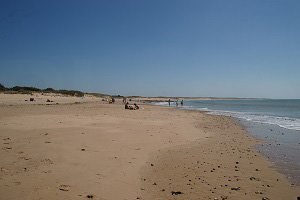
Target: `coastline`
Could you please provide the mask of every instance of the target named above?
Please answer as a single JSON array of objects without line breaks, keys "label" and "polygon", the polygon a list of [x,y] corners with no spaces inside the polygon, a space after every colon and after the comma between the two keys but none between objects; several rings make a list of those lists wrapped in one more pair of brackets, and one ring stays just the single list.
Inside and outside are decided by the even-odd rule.
[{"label": "coastline", "polygon": [[1,155],[0,192],[5,199],[86,199],[90,194],[95,199],[189,199],[209,198],[249,199],[266,197],[272,199],[296,199],[299,187],[290,185],[287,179],[272,168],[270,163],[254,150],[253,146],[259,142],[247,134],[245,130],[230,118],[221,116],[213,116],[197,111],[179,110],[149,105],[141,105],[142,109],[137,111],[124,110],[124,106],[119,102],[113,105],[102,102],[90,102],[82,104],[64,104],[49,106],[44,105],[34,106],[25,104],[16,106],[0,105]]},{"label": "coastline", "polygon": [[277,125],[273,124],[266,124],[255,122],[251,122],[243,120],[238,119],[239,123],[244,126],[247,131],[250,135],[263,141],[262,143],[255,145],[256,150],[265,156],[269,161],[273,163],[275,168],[282,173],[285,174],[291,183],[300,186],[300,157],[299,153],[300,147],[300,131],[283,128]]},{"label": "coastline", "polygon": [[[297,118],[297,113],[284,113],[288,116],[278,115],[280,116],[272,115],[271,113],[267,114],[268,110],[263,116],[255,110],[247,110],[248,112],[239,111],[233,109],[228,105],[229,109],[224,107],[217,109],[212,106],[213,104],[208,103],[200,106],[186,102],[187,106],[179,106],[178,109],[196,110],[205,111],[211,115],[218,115],[231,117],[243,127],[252,136],[262,141],[260,144],[255,145],[256,150],[260,153],[273,164],[275,168],[286,176],[292,184],[300,186],[300,154],[299,156],[300,148],[300,137],[299,122]],[[279,101],[294,101],[298,100],[267,100],[275,102],[278,104]],[[239,100],[232,105],[246,105]],[[155,103],[155,105],[167,105],[167,103],[163,102],[161,103]],[[220,104],[216,103],[216,105],[221,105]],[[269,106],[266,103],[265,106]],[[174,107],[176,105],[170,105]]]},{"label": "coastline", "polygon": [[[151,162],[154,166],[144,166],[144,172],[145,176],[142,179],[143,188],[147,188],[145,193],[146,199],[170,199],[174,197],[174,192],[180,192],[175,199],[242,199],[296,199],[298,194],[299,187],[289,182],[286,176],[279,173],[276,167],[256,150],[255,146],[263,143],[262,139],[256,139],[235,119],[227,116],[215,115],[211,115],[204,111],[190,111],[202,114],[207,123],[199,122],[198,128],[205,129],[209,135],[205,141],[198,140],[188,144],[167,149],[160,153],[153,156]],[[212,126],[218,127],[212,130]]]}]

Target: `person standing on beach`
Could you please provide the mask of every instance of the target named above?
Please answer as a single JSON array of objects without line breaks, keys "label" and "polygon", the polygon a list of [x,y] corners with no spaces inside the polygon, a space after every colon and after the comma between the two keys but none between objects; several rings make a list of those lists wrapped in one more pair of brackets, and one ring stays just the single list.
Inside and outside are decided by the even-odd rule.
[{"label": "person standing on beach", "polygon": [[170,107],[171,100],[169,98],[168,103]]},{"label": "person standing on beach", "polygon": [[183,106],[183,100],[181,100],[181,106]]},{"label": "person standing on beach", "polygon": [[176,101],[176,107],[178,107],[178,98]]}]

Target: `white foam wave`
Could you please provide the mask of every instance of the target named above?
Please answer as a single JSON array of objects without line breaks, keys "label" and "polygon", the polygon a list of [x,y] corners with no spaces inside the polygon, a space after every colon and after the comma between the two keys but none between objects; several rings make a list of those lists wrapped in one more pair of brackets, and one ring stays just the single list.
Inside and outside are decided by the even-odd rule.
[{"label": "white foam wave", "polygon": [[181,106],[180,109],[193,110],[205,111],[209,111],[209,109],[207,108],[196,108],[192,106]]},{"label": "white foam wave", "polygon": [[[191,110],[209,111],[209,114],[219,115],[223,115],[237,118],[242,119],[249,121],[257,122],[261,123],[277,125],[283,128],[294,130],[300,130],[300,119],[296,118],[282,117],[265,115],[253,113],[237,112],[218,110],[211,110],[207,108],[202,108],[191,106],[180,106],[177,108]],[[166,106],[168,105],[168,102],[156,102],[155,105]],[[171,102],[171,106],[173,106],[176,104],[173,102]]]},{"label": "white foam wave", "polygon": [[168,102],[156,102],[152,104],[162,106],[168,105]]},{"label": "white foam wave", "polygon": [[283,128],[294,130],[300,130],[300,119],[285,117],[272,116],[264,115],[249,113],[239,112],[219,111],[210,111],[210,114],[221,115],[229,116],[242,119],[249,121],[257,122],[261,123],[277,125]]}]

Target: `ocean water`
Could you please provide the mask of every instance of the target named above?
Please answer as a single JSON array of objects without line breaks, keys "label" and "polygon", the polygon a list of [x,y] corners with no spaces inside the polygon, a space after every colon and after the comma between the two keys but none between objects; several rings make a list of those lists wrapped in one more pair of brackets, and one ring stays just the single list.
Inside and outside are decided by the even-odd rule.
[{"label": "ocean water", "polygon": [[300,99],[284,100],[262,99],[255,99],[251,100],[193,100],[184,102],[184,108],[189,109],[196,109],[209,111],[213,114],[231,116],[233,117],[250,121],[277,125],[283,128],[294,130],[300,130]]},{"label": "ocean water", "polygon": [[[256,146],[257,150],[273,163],[275,167],[289,178],[291,182],[297,185],[300,185],[300,100],[292,100],[254,99],[249,100],[190,100],[184,101],[184,106],[178,106],[179,109],[186,109],[208,111],[209,114],[230,116],[238,120],[247,130],[253,136],[264,141],[264,143]],[[156,103],[157,105],[168,106],[168,102],[162,102],[160,103]],[[175,106],[175,103],[171,103],[171,106]]]}]

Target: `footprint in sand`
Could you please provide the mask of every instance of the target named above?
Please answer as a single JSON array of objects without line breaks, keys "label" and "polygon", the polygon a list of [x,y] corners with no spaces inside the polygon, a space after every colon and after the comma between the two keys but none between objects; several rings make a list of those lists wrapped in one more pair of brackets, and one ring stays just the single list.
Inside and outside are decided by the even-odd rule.
[{"label": "footprint in sand", "polygon": [[63,184],[58,187],[60,189],[58,190],[65,191],[69,191],[71,187],[69,185],[65,185]]},{"label": "footprint in sand", "polygon": [[5,168],[2,168],[1,166],[0,171],[1,172],[5,173],[3,174],[8,174],[9,172],[9,170]]},{"label": "footprint in sand", "polygon": [[43,164],[50,165],[55,163],[51,160],[52,159],[47,158],[46,159],[42,159],[41,161]]},{"label": "footprint in sand", "polygon": [[20,156],[19,159],[22,160],[29,160],[32,159],[25,156]]},{"label": "footprint in sand", "polygon": [[21,185],[21,182],[17,181],[15,182],[13,182],[16,186]]},{"label": "footprint in sand", "polygon": [[2,144],[7,145],[11,144],[11,142],[5,142]]},{"label": "footprint in sand", "polygon": [[46,173],[47,174],[53,172],[50,170],[44,170],[46,171],[42,171],[42,173]]}]

